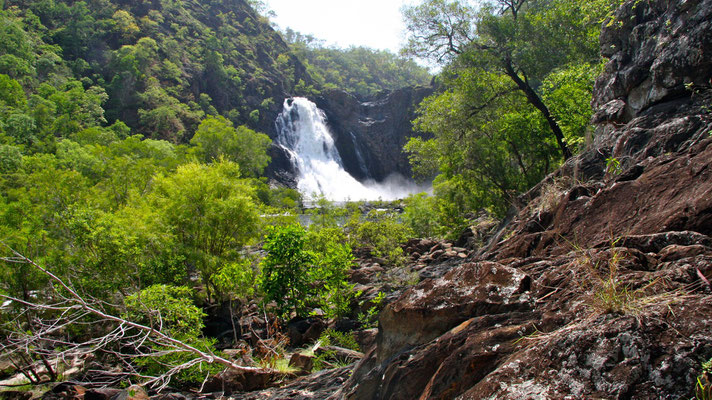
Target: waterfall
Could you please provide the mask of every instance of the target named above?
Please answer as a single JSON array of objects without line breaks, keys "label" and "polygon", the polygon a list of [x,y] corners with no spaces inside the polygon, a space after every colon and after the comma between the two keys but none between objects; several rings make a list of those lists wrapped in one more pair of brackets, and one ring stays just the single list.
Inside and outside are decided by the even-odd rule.
[{"label": "waterfall", "polygon": [[[362,200],[391,200],[404,197],[417,190],[404,187],[404,178],[387,180],[383,183],[369,182],[363,183],[358,181],[345,170],[333,138],[326,125],[324,113],[312,102],[305,98],[296,97],[284,100],[283,110],[276,120],[278,135],[276,142],[286,150],[297,173],[297,189],[307,198],[312,198],[317,195],[322,195],[331,201]],[[361,163],[363,159],[362,154],[357,154]]]}]

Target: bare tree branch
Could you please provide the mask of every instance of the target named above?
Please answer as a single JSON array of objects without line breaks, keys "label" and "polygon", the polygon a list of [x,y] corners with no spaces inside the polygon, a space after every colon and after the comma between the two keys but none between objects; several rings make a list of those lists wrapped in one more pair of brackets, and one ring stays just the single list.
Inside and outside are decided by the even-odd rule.
[{"label": "bare tree branch", "polygon": [[[163,321],[159,314],[158,329],[117,316],[100,309],[100,302],[87,300],[62,279],[49,270],[11,248],[1,241],[0,243],[12,252],[12,257],[0,257],[0,261],[28,264],[50,278],[53,283],[52,288],[58,300],[47,304],[18,298],[3,294],[0,297],[25,307],[24,313],[30,310],[40,313],[52,312],[59,314],[53,318],[27,317],[36,328],[29,333],[19,329],[9,333],[5,343],[0,344],[0,350],[7,355],[17,354],[23,357],[27,354],[35,354],[40,358],[50,374],[54,375],[48,360],[64,360],[75,357],[84,356],[100,351],[116,356],[130,371],[126,374],[149,380],[146,383],[163,390],[175,374],[203,362],[219,364],[227,368],[242,371],[267,371],[263,368],[239,365],[209,351],[204,351],[161,332]],[[139,374],[131,365],[129,360],[141,357],[155,357],[178,352],[192,354],[195,358],[179,365],[170,365],[168,372],[156,377],[151,377]],[[108,333],[79,343],[75,343],[61,339],[57,334],[71,325],[81,324],[87,316],[98,318],[98,322],[113,323],[117,325]],[[39,375],[31,366],[28,371],[18,366],[18,370],[32,382],[39,382]],[[109,345],[119,343],[133,354],[110,350]],[[56,350],[60,346],[63,350]]]}]

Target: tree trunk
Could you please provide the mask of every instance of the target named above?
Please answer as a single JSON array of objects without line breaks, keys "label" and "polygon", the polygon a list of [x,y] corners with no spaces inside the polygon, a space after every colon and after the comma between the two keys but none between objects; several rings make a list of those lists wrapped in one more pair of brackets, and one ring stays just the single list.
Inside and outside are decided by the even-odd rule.
[{"label": "tree trunk", "polygon": [[524,93],[529,103],[539,110],[547,121],[550,128],[555,137],[559,147],[565,160],[567,160],[573,156],[567,144],[562,131],[558,124],[551,114],[548,108],[537,94],[526,81],[521,78],[515,70],[510,59],[504,59],[503,62],[506,75],[510,77],[516,84],[519,89]]}]

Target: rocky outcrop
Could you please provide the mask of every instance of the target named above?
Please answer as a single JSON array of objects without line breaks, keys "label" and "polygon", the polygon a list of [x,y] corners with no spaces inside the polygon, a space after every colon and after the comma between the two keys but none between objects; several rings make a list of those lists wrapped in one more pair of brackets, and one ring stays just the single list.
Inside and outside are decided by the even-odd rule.
[{"label": "rocky outcrop", "polygon": [[712,39],[712,0],[642,1],[626,1],[610,24],[605,24],[601,38],[604,55],[611,58],[604,74],[597,81],[594,96],[596,138],[592,149],[572,159],[521,199],[525,206],[477,252],[462,260],[450,259],[445,274],[437,274],[405,292],[382,311],[376,345],[357,366],[347,384],[331,398],[366,399],[524,399],[609,398],[616,399],[691,398],[702,363],[712,358],[712,137]]},{"label": "rocky outcrop", "polygon": [[643,2],[626,2],[602,31],[601,40],[601,54],[610,59],[605,72],[596,82],[596,96],[593,103],[598,112],[595,118],[598,123],[604,120],[626,122],[641,115],[655,105],[690,97],[690,88],[710,86],[712,73],[712,64],[709,59],[712,48],[712,21],[709,14],[711,5],[709,1],[668,1],[654,0]]},{"label": "rocky outcrop", "polygon": [[257,392],[236,394],[233,398],[244,400],[271,400],[296,399],[315,400],[326,399],[337,390],[347,380],[353,369],[353,365],[329,370],[323,370],[311,375],[301,378],[281,387]]},{"label": "rocky outcrop", "polygon": [[402,149],[409,138],[415,135],[411,122],[414,118],[417,105],[427,96],[433,93],[433,89],[424,87],[409,87],[383,93],[372,101],[362,102],[355,97],[341,90],[327,90],[314,100],[318,107],[325,112],[331,132],[334,137],[346,171],[359,180],[371,179],[381,181],[394,172],[407,177],[412,175],[407,157]]}]

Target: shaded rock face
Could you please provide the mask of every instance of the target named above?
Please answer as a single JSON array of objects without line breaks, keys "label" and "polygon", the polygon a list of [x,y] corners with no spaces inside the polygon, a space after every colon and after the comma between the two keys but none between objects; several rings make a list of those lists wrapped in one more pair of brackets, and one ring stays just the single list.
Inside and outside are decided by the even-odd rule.
[{"label": "shaded rock face", "polygon": [[353,364],[345,367],[329,370],[323,370],[311,375],[297,379],[282,387],[255,392],[247,393],[236,393],[233,398],[244,400],[281,400],[285,399],[302,400],[313,400],[326,399],[332,394],[347,380],[353,369]]},{"label": "shaded rock face", "polygon": [[712,49],[712,21],[710,17],[711,1],[679,1],[653,0],[642,2],[628,1],[619,9],[614,18],[604,29],[601,36],[601,55],[610,58],[606,71],[596,83],[596,94],[593,104],[598,109],[597,120],[616,120],[627,122],[655,104],[689,96],[685,85],[709,86],[712,75],[712,65],[709,61],[709,54]]},{"label": "shaded rock face", "polygon": [[426,97],[433,93],[433,88],[417,87],[410,87],[384,93],[372,101],[362,102],[348,93],[338,90],[325,91],[313,101],[326,113],[329,126],[342,159],[345,170],[360,181],[371,179],[381,182],[392,173],[398,173],[406,177],[412,176],[408,160],[402,149],[409,138],[415,135],[411,122],[416,116],[415,111],[418,104]]},{"label": "shaded rock face", "polygon": [[[703,363],[712,357],[712,146],[711,43],[712,1],[632,1],[627,1],[616,14],[616,23],[606,24],[601,36],[604,55],[611,58],[606,71],[597,81],[593,104],[596,110],[597,136],[592,149],[574,158],[522,198],[523,209],[482,248],[449,266],[449,270],[406,291],[382,311],[376,345],[356,367],[350,379],[332,398],[365,399],[561,399],[565,398],[672,399],[693,397],[696,377]],[[541,210],[543,186],[566,181],[555,205]],[[606,166],[606,158],[616,158],[621,165],[618,171]]]},{"label": "shaded rock face", "polygon": [[520,271],[495,263],[483,262],[464,264],[446,274],[443,278],[425,281],[421,284],[406,291],[399,299],[384,310],[379,317],[378,358],[381,362],[406,349],[429,341],[436,338],[445,331],[455,327],[470,318],[483,315],[508,313],[528,308],[528,296],[523,293],[529,289],[530,279]]}]

